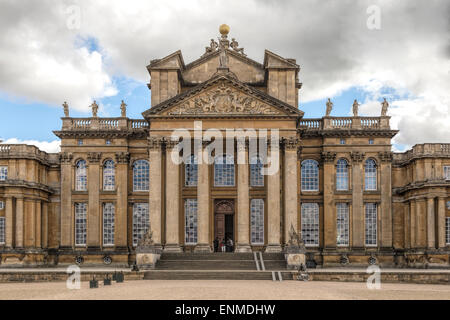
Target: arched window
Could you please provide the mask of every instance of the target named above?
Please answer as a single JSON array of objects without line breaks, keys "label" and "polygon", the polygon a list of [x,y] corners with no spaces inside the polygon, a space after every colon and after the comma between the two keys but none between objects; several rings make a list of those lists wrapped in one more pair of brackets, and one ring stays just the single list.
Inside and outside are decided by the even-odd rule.
[{"label": "arched window", "polygon": [[377,190],[377,173],[376,162],[372,159],[367,159],[365,163],[365,190]]},{"label": "arched window", "polygon": [[191,155],[187,160],[185,164],[185,186],[197,186],[198,176],[198,171],[197,156],[193,155]]},{"label": "arched window", "polygon": [[318,191],[319,189],[319,173],[318,162],[314,160],[308,159],[309,160],[304,160],[301,165],[301,187],[302,191]]},{"label": "arched window", "polygon": [[103,189],[106,190],[115,190],[115,166],[113,160],[108,160],[104,162],[103,169]]},{"label": "arched window", "polygon": [[75,187],[76,191],[86,191],[87,189],[87,168],[86,161],[84,160],[79,160],[76,164],[76,180],[75,178],[76,183]]},{"label": "arched window", "polygon": [[149,165],[148,161],[144,160],[136,160],[133,166],[133,191],[148,191],[149,189]]},{"label": "arched window", "polygon": [[250,204],[251,224],[251,243],[260,245],[264,243],[264,199],[252,199]]},{"label": "arched window", "polygon": [[263,165],[261,159],[257,156],[253,156],[250,160],[250,185],[253,187],[263,187],[264,185],[264,176],[261,171],[262,171]]},{"label": "arched window", "polygon": [[219,155],[215,157],[214,172],[214,186],[235,186],[234,178],[235,172],[234,160],[233,156],[229,155]]},{"label": "arched window", "polygon": [[344,159],[340,159],[337,161],[336,170],[336,189],[339,190],[347,190],[349,189],[348,176],[348,164],[346,160]]}]

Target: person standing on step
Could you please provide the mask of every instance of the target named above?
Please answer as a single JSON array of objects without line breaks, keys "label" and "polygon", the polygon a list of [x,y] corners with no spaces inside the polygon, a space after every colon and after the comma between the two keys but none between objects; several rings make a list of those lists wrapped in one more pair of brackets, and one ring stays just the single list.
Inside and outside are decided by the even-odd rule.
[{"label": "person standing on step", "polygon": [[226,239],[222,238],[221,245],[221,251],[224,252],[226,251],[226,245],[225,240]]},{"label": "person standing on step", "polygon": [[218,252],[219,250],[219,239],[217,236],[214,240],[213,244],[214,246],[214,252]]}]

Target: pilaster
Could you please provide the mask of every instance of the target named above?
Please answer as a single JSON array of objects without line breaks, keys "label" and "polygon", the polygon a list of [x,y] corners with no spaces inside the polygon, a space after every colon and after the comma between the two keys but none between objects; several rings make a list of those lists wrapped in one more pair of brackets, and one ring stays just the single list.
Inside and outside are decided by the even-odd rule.
[{"label": "pilaster", "polygon": [[211,252],[211,247],[209,239],[209,228],[210,206],[210,200],[209,171],[209,164],[204,160],[203,155],[203,148],[199,148],[197,156],[198,162],[198,184],[197,188],[198,210],[197,216],[198,224],[198,243],[194,250],[197,252]]},{"label": "pilaster", "polygon": [[89,162],[88,171],[88,191],[89,189],[88,197],[89,201],[88,205],[87,228],[87,244],[88,248],[100,248],[101,233],[101,229],[100,225],[101,223],[100,206],[99,196],[100,184],[100,165],[101,153],[90,152],[87,157]]},{"label": "pilaster", "polygon": [[149,147],[150,174],[149,195],[149,205],[150,225],[150,229],[152,233],[152,238],[156,247],[161,247],[162,242],[161,235],[162,211],[162,194],[161,190],[162,186],[162,176],[161,172],[162,168],[162,158],[161,151],[162,139],[159,137],[149,137],[148,141]]},{"label": "pilaster", "polygon": [[[266,252],[281,252],[281,231],[280,218],[281,214],[280,209],[281,205],[280,196],[281,198],[280,189],[280,155],[279,144],[275,148],[271,148],[271,143],[268,147],[268,152],[270,152],[270,158],[273,162],[270,165],[274,170],[268,174],[268,184],[267,188],[268,200],[268,240]],[[277,157],[277,159],[273,158]]]},{"label": "pilaster", "polygon": [[128,197],[128,171],[129,159],[130,155],[126,152],[116,153],[116,179],[115,181],[116,185],[117,199],[115,211],[115,223],[114,240],[115,246],[119,248],[123,248],[127,247],[127,229]]},{"label": "pilaster", "polygon": [[352,198],[352,247],[360,248],[364,247],[364,216],[363,193],[363,178],[364,180],[363,171],[363,166],[362,162],[364,158],[364,153],[356,152],[351,152],[352,164],[352,191],[353,189]]},{"label": "pilaster", "polygon": [[236,251],[239,252],[251,252],[250,241],[250,217],[249,194],[249,181],[248,152],[247,143],[238,139],[237,144],[238,173],[237,180],[237,233],[238,235]]},{"label": "pilaster", "polygon": [[334,188],[332,187],[334,186],[333,182],[335,174],[335,166],[334,161],[336,157],[336,153],[328,152],[322,153],[324,185],[324,215],[323,213],[324,221],[324,247],[329,249],[330,248],[336,248],[337,244],[336,243],[337,236],[336,238],[336,210],[333,199]]},{"label": "pilaster", "polygon": [[73,227],[74,221],[73,223],[72,193],[72,162],[73,154],[64,152],[60,155],[61,169],[61,205],[60,226],[61,230],[60,247],[73,247],[73,236],[74,232]]}]

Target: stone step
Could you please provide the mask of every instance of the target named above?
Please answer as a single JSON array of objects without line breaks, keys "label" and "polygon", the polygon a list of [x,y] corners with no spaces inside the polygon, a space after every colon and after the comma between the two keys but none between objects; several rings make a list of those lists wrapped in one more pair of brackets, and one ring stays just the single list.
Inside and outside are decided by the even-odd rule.
[{"label": "stone step", "polygon": [[[272,281],[272,271],[241,271],[219,270],[190,271],[157,270],[152,270],[150,271],[146,271],[144,275],[144,280],[268,280]],[[292,273],[285,271],[281,272],[283,280],[292,280]],[[276,279],[278,280],[278,275]]]},{"label": "stone step", "polygon": [[[254,260],[254,253],[162,253],[160,260]],[[280,253],[263,253],[263,260],[285,260],[284,254]],[[257,255],[259,260],[259,252]]]},{"label": "stone step", "polygon": [[287,268],[287,266],[286,261],[269,260],[266,260],[265,259],[264,264],[266,270],[286,270]]},{"label": "stone step", "polygon": [[161,270],[161,269],[178,270],[256,270],[256,265],[254,260],[169,260],[159,260],[156,265],[156,269]]}]

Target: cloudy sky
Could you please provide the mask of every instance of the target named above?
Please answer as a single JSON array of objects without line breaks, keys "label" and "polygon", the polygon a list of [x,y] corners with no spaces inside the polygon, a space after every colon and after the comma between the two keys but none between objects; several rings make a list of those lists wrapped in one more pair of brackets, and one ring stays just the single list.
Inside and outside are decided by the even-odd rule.
[{"label": "cloudy sky", "polygon": [[299,107],[309,119],[323,116],[327,97],[331,97],[335,105],[333,116],[350,116],[353,99],[360,101],[362,115],[379,115],[381,98],[386,97],[390,103],[391,124],[401,131],[394,140],[394,150],[403,150],[417,143],[432,142],[450,142],[450,2],[445,0],[347,1],[316,0],[306,1],[264,1],[250,0],[224,1],[204,0],[196,1],[100,0],[92,1],[0,0],[0,139],[7,143],[32,143],[51,153],[58,150],[59,142],[51,131],[61,127],[62,103],[67,100],[71,108],[71,116],[89,116],[89,106],[94,98],[100,103],[100,116],[120,116],[120,99],[127,101],[129,117],[141,118],[141,113],[150,107],[149,76],[145,68],[150,60],[163,57],[181,48],[186,64],[202,55],[211,38],[218,36],[218,26],[226,22],[231,28],[230,37],[235,37],[250,58],[262,62],[265,48],[288,58],[295,58],[301,67],[300,80],[302,84]]}]

